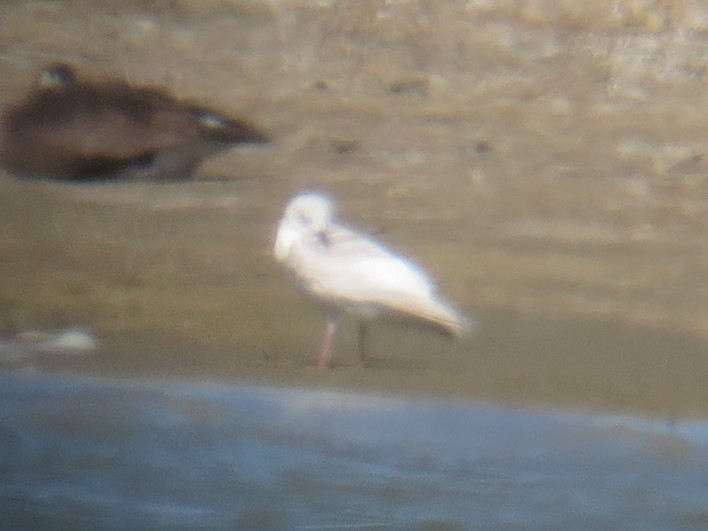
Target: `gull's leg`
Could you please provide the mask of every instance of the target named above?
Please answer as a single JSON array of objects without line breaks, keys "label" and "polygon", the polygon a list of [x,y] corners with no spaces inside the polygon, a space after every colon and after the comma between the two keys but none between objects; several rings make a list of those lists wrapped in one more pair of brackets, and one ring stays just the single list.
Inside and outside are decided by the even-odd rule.
[{"label": "gull's leg", "polygon": [[368,337],[369,323],[365,321],[360,321],[358,328],[358,337],[360,362],[363,366],[368,357],[367,339]]},{"label": "gull's leg", "polygon": [[330,361],[330,356],[336,333],[336,320],[327,320],[326,328],[323,343],[319,358],[318,365],[319,368],[328,368]]}]

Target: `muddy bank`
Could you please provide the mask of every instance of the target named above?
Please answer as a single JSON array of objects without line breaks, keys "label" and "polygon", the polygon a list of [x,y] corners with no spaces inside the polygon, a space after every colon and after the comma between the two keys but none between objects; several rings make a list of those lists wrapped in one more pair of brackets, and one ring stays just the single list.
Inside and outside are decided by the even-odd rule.
[{"label": "muddy bank", "polygon": [[[122,6],[80,2],[8,2],[1,9],[0,104],[18,98],[40,64],[57,59],[72,61],[92,75],[119,75],[140,83],[166,85],[176,92],[261,123],[275,134],[274,146],[232,151],[210,161],[191,183],[117,183],[83,186],[23,181],[0,175],[0,328],[6,331],[71,326],[90,326],[103,341],[104,349],[94,357],[42,363],[53,368],[105,373],[197,376],[481,397],[494,399],[642,409],[663,414],[705,414],[708,394],[705,389],[708,304],[706,300],[708,197],[705,154],[708,133],[705,86],[707,39],[696,7],[668,8],[662,3],[615,3],[625,10],[532,2],[486,7],[482,3],[366,2],[203,2],[127,3]],[[441,292],[481,320],[478,335],[459,346],[415,331],[374,330],[371,368],[353,369],[353,337],[344,335],[335,353],[342,367],[324,375],[309,368],[320,338],[322,317],[296,294],[270,256],[273,229],[285,202],[293,192],[314,187],[326,190],[339,200],[344,219],[418,260],[439,280]]]}]

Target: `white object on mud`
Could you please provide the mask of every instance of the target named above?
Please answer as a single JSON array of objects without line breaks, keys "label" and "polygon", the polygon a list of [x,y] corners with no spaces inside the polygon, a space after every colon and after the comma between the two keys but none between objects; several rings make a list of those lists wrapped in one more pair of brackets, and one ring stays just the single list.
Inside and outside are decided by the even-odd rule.
[{"label": "white object on mud", "polygon": [[315,193],[304,193],[293,198],[287,207],[277,230],[275,245],[275,258],[291,272],[299,286],[324,312],[327,318],[327,326],[318,366],[328,366],[338,318],[343,313],[353,314],[359,321],[359,352],[362,363],[367,357],[366,340],[369,322],[379,316],[426,325],[446,334],[457,337],[463,335],[470,327],[469,321],[459,312],[437,296],[433,282],[421,269],[406,259],[397,255],[365,236],[335,222],[332,202],[325,196]]},{"label": "white object on mud", "polygon": [[23,344],[29,349],[39,352],[62,354],[72,354],[87,353],[98,349],[98,342],[95,336],[90,332],[84,329],[76,328],[62,330],[57,332],[33,331],[28,331],[17,334],[16,339]]},{"label": "white object on mud", "polygon": [[99,343],[95,335],[88,330],[77,328],[71,328],[51,332],[39,330],[26,330],[9,337],[0,337],[0,367],[17,367],[31,368],[34,361],[40,357],[82,355],[95,352],[99,347]]}]

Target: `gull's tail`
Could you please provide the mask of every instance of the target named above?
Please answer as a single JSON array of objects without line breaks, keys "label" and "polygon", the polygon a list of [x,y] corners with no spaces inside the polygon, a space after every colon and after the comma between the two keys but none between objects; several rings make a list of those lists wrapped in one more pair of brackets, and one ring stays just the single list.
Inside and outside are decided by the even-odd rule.
[{"label": "gull's tail", "polygon": [[422,326],[432,328],[438,332],[457,339],[470,335],[475,330],[475,320],[468,317],[458,310],[445,302],[435,299],[412,299],[402,304],[388,307],[393,311],[393,316],[395,320],[395,314],[400,314],[414,321]]}]

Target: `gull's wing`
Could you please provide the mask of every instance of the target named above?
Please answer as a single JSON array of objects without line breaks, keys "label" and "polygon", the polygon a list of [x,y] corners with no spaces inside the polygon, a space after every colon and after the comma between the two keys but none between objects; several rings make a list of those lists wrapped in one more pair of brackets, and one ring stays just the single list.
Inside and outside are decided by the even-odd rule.
[{"label": "gull's wing", "polygon": [[314,235],[304,239],[291,258],[291,268],[309,293],[327,303],[341,307],[349,307],[362,313],[381,310],[428,322],[457,335],[466,327],[464,317],[436,297],[434,284],[424,271],[408,260],[395,254],[373,240],[345,227],[332,224],[325,233]]},{"label": "gull's wing", "polygon": [[378,302],[396,292],[415,294],[422,297],[428,297],[433,293],[434,287],[432,280],[418,267],[408,260],[387,249],[372,239],[340,225],[331,225],[327,231],[311,248],[314,260],[320,262],[318,268],[327,273],[326,278],[351,300]]}]

